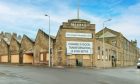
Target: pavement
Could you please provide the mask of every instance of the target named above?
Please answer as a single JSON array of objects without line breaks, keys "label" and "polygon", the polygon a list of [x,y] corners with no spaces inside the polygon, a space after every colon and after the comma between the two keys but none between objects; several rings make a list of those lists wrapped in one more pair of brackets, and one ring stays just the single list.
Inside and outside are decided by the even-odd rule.
[{"label": "pavement", "polygon": [[60,67],[51,68],[39,66],[27,66],[9,65],[0,65],[0,84],[139,84],[140,82],[140,69],[136,69],[136,67],[115,68],[104,69],[90,68],[69,68],[58,66]]}]

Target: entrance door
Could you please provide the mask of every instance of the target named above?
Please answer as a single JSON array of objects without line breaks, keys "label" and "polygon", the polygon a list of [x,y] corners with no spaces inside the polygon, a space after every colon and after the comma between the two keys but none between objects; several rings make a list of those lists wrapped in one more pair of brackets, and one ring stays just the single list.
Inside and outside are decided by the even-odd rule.
[{"label": "entrance door", "polygon": [[112,67],[116,67],[116,60],[115,56],[112,56]]},{"label": "entrance door", "polygon": [[83,64],[83,56],[81,55],[76,55],[76,61],[75,59],[76,63],[76,66],[82,66]]}]

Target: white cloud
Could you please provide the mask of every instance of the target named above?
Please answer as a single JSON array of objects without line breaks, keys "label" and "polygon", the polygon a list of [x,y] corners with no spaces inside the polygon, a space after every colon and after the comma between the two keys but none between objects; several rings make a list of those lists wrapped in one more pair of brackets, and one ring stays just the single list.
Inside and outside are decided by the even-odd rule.
[{"label": "white cloud", "polygon": [[14,5],[12,5],[1,3],[0,6],[0,26],[2,31],[15,32],[17,32],[19,34],[30,33],[28,34],[32,35],[32,33],[36,30],[38,29],[35,27],[40,27],[38,26],[42,24],[40,23],[46,19],[43,16],[41,11],[38,11],[32,8],[28,7],[22,7]]},{"label": "white cloud", "polygon": [[127,39],[128,37],[128,40],[132,40],[130,39],[134,40],[137,39],[138,41],[138,46],[140,46],[140,42],[139,44],[140,40],[140,37],[139,39],[140,35],[140,20],[139,22],[140,18],[140,10],[139,12],[140,8],[140,3],[137,4],[132,6],[131,6],[126,9],[122,12],[121,16],[115,17],[113,19],[111,23],[111,25],[112,23],[111,28],[117,31],[122,33]]},{"label": "white cloud", "polygon": [[[16,32],[26,33],[26,35],[29,31],[33,33],[36,29],[36,33],[38,28],[43,28],[47,33],[48,29],[48,17],[43,16],[47,13],[50,15],[51,19],[51,33],[54,35],[56,35],[57,31],[58,31],[59,27],[62,23],[62,22],[66,22],[69,19],[77,18],[76,17],[77,10],[75,10],[69,7],[67,3],[63,4],[64,5],[56,3],[55,7],[56,6],[57,7],[56,10],[48,10],[44,11],[37,9],[36,9],[32,7],[24,7],[15,5],[11,5],[2,3],[3,4],[0,4],[0,22],[3,22],[6,26],[8,28],[4,28],[4,30],[9,30],[11,27],[15,29],[11,29],[14,30]],[[87,19],[91,21],[93,21],[93,23],[99,23],[100,20],[101,22],[101,18],[99,18],[96,16],[89,14],[86,13],[82,11],[80,11],[80,17],[83,19]],[[28,34],[31,35],[33,34]],[[34,34],[36,34],[35,32]]]},{"label": "white cloud", "polygon": [[140,36],[140,31],[138,31],[140,28],[140,20],[139,22],[140,18],[140,11],[137,10],[140,10],[140,4],[138,4],[133,6],[132,6],[127,9],[123,12],[121,16],[113,18],[114,21],[112,27],[114,29],[121,32],[126,35],[129,36],[131,35]]}]

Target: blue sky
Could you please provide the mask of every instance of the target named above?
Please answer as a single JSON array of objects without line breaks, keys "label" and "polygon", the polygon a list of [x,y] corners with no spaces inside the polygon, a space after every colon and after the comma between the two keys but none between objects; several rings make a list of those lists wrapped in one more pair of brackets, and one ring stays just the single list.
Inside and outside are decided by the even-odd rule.
[{"label": "blue sky", "polygon": [[[73,19],[77,17],[77,4],[78,0],[0,0],[0,31],[11,32],[15,32],[19,34],[25,34],[34,39],[39,28],[44,30],[47,34],[48,32],[48,17],[43,16],[46,14],[50,15],[51,19],[51,33],[52,35],[56,35],[60,25],[64,22],[65,22],[69,19]],[[140,0],[79,0],[80,2],[80,17],[81,19],[85,19],[91,21],[91,23],[96,24],[96,32],[97,32],[102,29],[103,20],[104,21],[110,18],[113,19],[109,22],[106,22],[105,25],[106,26],[112,29],[122,33],[129,40],[133,40],[137,39],[138,41],[138,45],[140,48]]]}]

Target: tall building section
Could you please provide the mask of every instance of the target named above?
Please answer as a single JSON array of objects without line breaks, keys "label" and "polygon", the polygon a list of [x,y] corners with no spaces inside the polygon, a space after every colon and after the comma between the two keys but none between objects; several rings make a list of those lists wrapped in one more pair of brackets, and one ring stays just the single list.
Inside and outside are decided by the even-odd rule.
[{"label": "tall building section", "polygon": [[85,66],[83,67],[93,66],[94,64],[94,53],[95,33],[95,24],[90,24],[90,22],[85,20],[79,19],[71,19],[73,20],[68,20],[68,22],[64,22],[60,27],[56,37],[55,48],[54,56],[55,60],[54,59],[55,63],[53,64],[64,66]]}]

